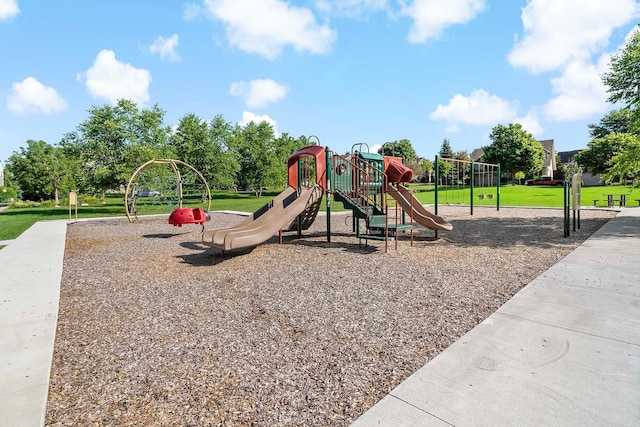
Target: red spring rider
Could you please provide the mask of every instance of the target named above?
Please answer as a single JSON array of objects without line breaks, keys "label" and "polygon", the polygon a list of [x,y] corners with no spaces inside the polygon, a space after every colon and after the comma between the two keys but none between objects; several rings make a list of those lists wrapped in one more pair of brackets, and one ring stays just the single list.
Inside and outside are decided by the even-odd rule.
[{"label": "red spring rider", "polygon": [[204,222],[211,220],[210,214],[201,208],[178,208],[172,212],[172,213],[169,217],[169,223],[175,226],[182,227],[183,224],[201,224],[204,228]]}]

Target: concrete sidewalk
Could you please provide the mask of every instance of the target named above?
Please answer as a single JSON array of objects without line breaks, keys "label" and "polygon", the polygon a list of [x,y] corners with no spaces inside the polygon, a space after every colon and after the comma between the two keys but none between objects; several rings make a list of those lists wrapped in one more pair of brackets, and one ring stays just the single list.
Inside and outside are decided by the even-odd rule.
[{"label": "concrete sidewalk", "polygon": [[17,427],[42,426],[44,422],[56,327],[67,223],[67,220],[38,222],[0,251],[0,358],[0,425],[4,427]]},{"label": "concrete sidewalk", "polygon": [[469,332],[393,390],[377,404],[353,423],[353,427],[374,426],[505,426],[585,426],[594,425],[640,426],[640,209],[624,209],[619,214],[572,253],[534,280],[491,316]]}]

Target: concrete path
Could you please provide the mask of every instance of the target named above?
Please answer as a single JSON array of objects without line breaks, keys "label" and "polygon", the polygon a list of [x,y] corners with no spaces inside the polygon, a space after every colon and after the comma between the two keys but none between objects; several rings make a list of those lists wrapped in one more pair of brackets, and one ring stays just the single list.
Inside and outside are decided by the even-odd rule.
[{"label": "concrete path", "polygon": [[624,209],[619,214],[571,254],[530,283],[497,311],[393,390],[376,405],[353,423],[353,427],[374,426],[578,426],[640,426],[640,209]]},{"label": "concrete path", "polygon": [[0,425],[4,427],[19,427],[42,426],[44,421],[56,326],[67,222],[63,220],[38,222],[0,251]]}]

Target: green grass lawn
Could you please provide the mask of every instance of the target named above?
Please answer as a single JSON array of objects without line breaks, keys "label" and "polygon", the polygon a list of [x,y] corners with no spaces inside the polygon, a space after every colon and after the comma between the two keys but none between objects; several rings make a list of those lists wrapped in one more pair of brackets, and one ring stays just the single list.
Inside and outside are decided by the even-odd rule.
[{"label": "green grass lawn", "polygon": [[[500,186],[500,206],[552,207],[562,208],[564,191],[563,187],[532,186],[514,185]],[[607,194],[617,195],[626,194],[627,206],[637,206],[640,195],[640,188],[634,188],[627,186],[596,186],[592,187],[583,187],[581,191],[581,206],[593,206],[593,200],[599,200],[598,207],[606,206]],[[463,189],[444,189],[440,188],[438,194],[438,204],[470,204],[470,193],[469,188]],[[496,206],[496,187],[490,188],[474,188],[474,205],[481,206],[485,205]],[[416,191],[416,196],[423,204],[433,204],[435,197],[434,187],[421,185],[408,187]],[[490,193],[494,197],[491,199],[487,198]],[[478,197],[482,194],[483,198]]]},{"label": "green grass lawn", "polygon": [[[500,188],[500,206],[550,207],[561,208],[563,201],[563,187],[505,185]],[[0,240],[9,240],[17,237],[34,223],[41,220],[69,219],[68,207],[57,208],[14,208],[0,212]],[[211,210],[228,210],[253,212],[276,196],[280,192],[267,192],[257,199],[253,193],[242,193],[227,191],[213,191]],[[581,201],[582,206],[593,206],[593,200],[599,200],[598,206],[606,205],[606,194],[626,194],[627,206],[637,206],[640,195],[640,189],[626,186],[597,186],[582,188]],[[121,216],[126,215],[122,196],[108,196],[104,204],[78,207],[78,218],[86,218]],[[159,214],[169,214],[177,206],[158,199],[149,198],[140,200],[138,207],[138,215]],[[470,204],[469,189],[454,189],[439,188],[439,204]],[[496,202],[495,188],[474,188],[474,206],[495,206]],[[415,191],[416,197],[424,204],[433,204],[435,196],[434,186],[412,185],[408,187]],[[186,198],[182,206],[207,208],[199,198]],[[336,203],[331,205],[333,211],[343,210],[342,204]],[[325,210],[326,205],[323,201],[320,209]],[[492,194],[494,199],[488,199],[487,194]],[[481,193],[485,198],[478,198]]]}]

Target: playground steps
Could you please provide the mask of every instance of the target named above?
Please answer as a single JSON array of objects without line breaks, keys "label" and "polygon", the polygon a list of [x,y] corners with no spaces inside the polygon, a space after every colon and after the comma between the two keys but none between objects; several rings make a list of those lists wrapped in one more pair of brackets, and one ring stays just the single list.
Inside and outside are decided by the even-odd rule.
[{"label": "playground steps", "polygon": [[369,204],[365,210],[358,199],[351,197],[343,192],[337,191],[334,194],[334,199],[338,202],[342,203],[345,209],[352,210],[355,218],[366,219],[371,215],[376,215],[383,214],[378,207]]},{"label": "playground steps", "polygon": [[395,221],[387,223],[386,215],[371,215],[368,219],[368,227],[369,233],[358,235],[359,238],[374,240],[386,240],[386,230],[388,230],[388,238],[393,241],[399,232],[404,232],[412,229],[412,224],[396,224]]}]

